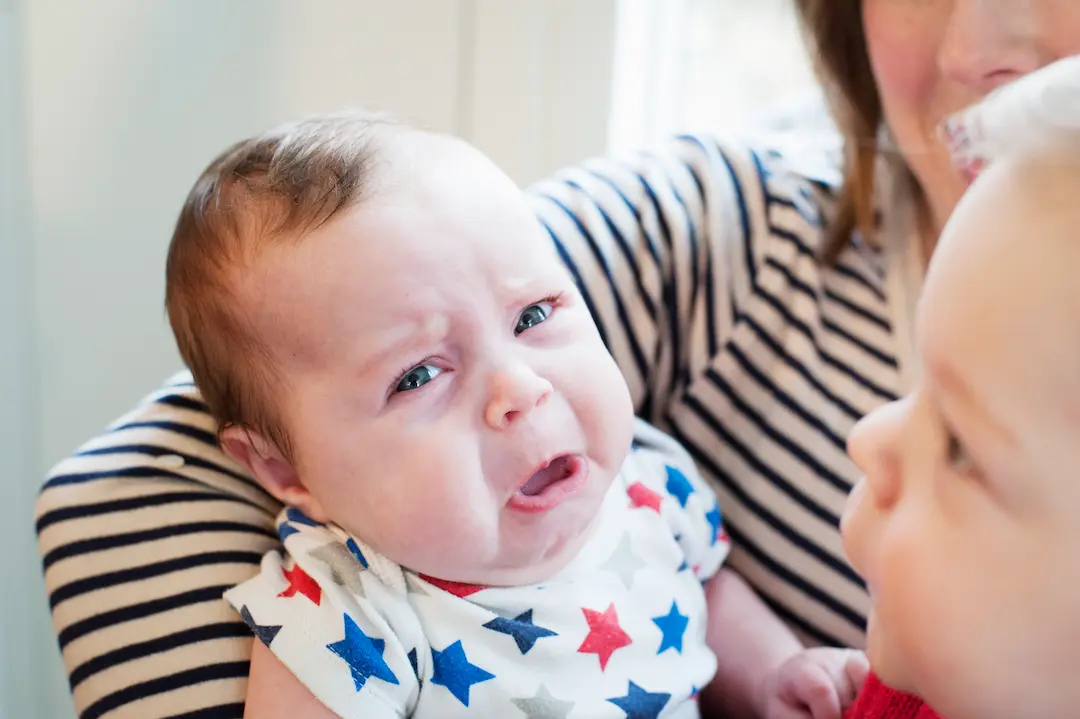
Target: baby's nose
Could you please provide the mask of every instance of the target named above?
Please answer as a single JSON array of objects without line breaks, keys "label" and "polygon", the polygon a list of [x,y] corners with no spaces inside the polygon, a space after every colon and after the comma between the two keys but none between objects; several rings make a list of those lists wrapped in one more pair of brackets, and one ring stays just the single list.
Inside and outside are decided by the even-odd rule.
[{"label": "baby's nose", "polygon": [[546,402],[553,390],[551,383],[546,379],[527,366],[519,365],[514,367],[494,372],[490,381],[489,398],[485,408],[485,421],[492,429],[505,429],[529,414],[532,410]]},{"label": "baby's nose", "polygon": [[887,507],[896,501],[900,488],[900,442],[903,419],[909,406],[909,400],[900,400],[883,406],[871,412],[856,424],[849,436],[847,446],[848,454],[864,475],[865,490],[869,493],[870,499],[880,506]]}]

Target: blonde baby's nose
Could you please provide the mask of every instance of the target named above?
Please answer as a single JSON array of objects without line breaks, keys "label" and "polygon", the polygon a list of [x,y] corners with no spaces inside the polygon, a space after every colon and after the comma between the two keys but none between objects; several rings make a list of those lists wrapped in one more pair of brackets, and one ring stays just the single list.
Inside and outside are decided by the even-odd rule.
[{"label": "blonde baby's nose", "polygon": [[900,490],[901,463],[900,458],[900,443],[902,423],[909,404],[909,400],[899,400],[874,410],[857,423],[849,435],[847,446],[848,454],[864,476],[865,490],[870,495],[869,499],[879,506],[886,507],[895,502]]}]

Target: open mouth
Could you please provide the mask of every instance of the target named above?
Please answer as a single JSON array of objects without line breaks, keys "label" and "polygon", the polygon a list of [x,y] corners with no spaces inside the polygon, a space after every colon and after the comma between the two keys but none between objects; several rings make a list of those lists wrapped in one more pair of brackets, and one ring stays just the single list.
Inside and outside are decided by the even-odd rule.
[{"label": "open mouth", "polygon": [[519,490],[524,496],[536,496],[552,485],[567,478],[574,471],[571,463],[572,455],[560,455],[551,460],[547,465],[540,468],[533,474]]},{"label": "open mouth", "polygon": [[588,469],[587,463],[581,455],[566,454],[555,457],[535,470],[525,481],[511,498],[509,504],[513,508],[525,511],[544,511],[555,506],[578,489],[587,477]]}]

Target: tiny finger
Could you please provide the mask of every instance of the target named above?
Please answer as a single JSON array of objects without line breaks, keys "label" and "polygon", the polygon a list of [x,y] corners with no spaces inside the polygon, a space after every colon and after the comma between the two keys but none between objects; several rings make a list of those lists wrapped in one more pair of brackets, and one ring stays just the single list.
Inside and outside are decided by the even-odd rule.
[{"label": "tiny finger", "polygon": [[795,691],[799,699],[808,708],[813,719],[841,719],[842,708],[841,699],[834,681],[825,668],[817,664],[807,667],[806,674]]},{"label": "tiny finger", "polygon": [[844,684],[843,689],[842,703],[845,708],[855,699],[866,680],[870,670],[869,662],[865,654],[860,651],[853,651],[851,656],[844,665],[844,674],[847,680]]}]

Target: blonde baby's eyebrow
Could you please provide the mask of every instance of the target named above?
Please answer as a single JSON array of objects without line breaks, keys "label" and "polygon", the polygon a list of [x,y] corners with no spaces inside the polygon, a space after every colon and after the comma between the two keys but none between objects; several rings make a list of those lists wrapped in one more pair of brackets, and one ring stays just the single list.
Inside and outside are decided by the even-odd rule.
[{"label": "blonde baby's eyebrow", "polygon": [[947,361],[940,359],[929,364],[928,373],[931,382],[937,387],[938,391],[950,404],[959,405],[965,416],[975,418],[995,435],[996,439],[1015,446],[1018,442],[1015,434],[997,418],[980,396],[971,386],[967,378]]}]

